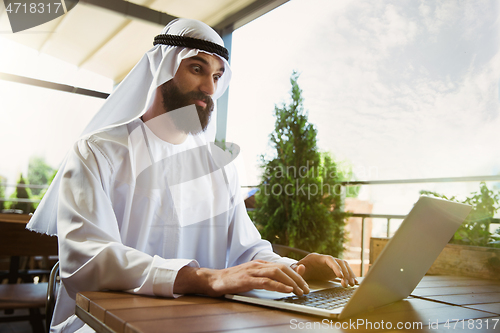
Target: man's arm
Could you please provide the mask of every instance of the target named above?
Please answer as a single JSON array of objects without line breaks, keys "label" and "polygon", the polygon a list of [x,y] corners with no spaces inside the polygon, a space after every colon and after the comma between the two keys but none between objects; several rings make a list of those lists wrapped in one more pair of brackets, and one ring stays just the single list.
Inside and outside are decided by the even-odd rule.
[{"label": "man's arm", "polygon": [[341,282],[344,287],[358,285],[355,275],[346,261],[331,256],[312,253],[293,265],[293,268],[289,266],[260,260],[256,260],[236,266],[220,270],[185,266],[178,273],[174,285],[174,294],[203,294],[211,296],[221,296],[225,294],[241,293],[254,289],[262,289],[286,293],[294,292],[298,296],[309,293],[309,287],[304,279],[331,280],[337,277],[341,278]]},{"label": "man's arm", "polygon": [[[229,268],[226,275],[212,274],[216,281],[216,291],[237,289],[236,293],[256,289],[266,289],[280,292],[285,287],[291,287],[293,292],[299,294],[307,288],[304,279],[330,280],[337,277],[341,278],[344,286],[353,285],[357,283],[355,275],[347,262],[327,255],[311,254],[298,262],[294,260],[280,256],[272,252],[272,248],[269,242],[262,240],[259,233],[247,214],[239,189],[239,179],[233,164],[225,167],[228,172],[231,187],[235,197],[236,206],[233,214],[229,232],[231,242],[228,260],[228,264],[235,267]],[[276,279],[274,275],[269,275],[269,270],[265,270],[266,266],[248,266],[244,263],[260,261],[255,259],[261,259],[260,262],[265,262],[289,277],[282,280]],[[185,272],[180,271],[174,285],[174,292],[177,285],[183,291],[184,281],[180,281],[180,274]],[[260,283],[266,287],[250,287]],[[240,265],[245,274],[232,269],[240,269]],[[265,273],[253,271],[256,269],[263,269]],[[280,286],[268,281],[279,281]],[[235,280],[223,279],[228,276]],[[215,292],[211,288],[208,292]],[[202,281],[202,285],[208,285]],[[287,279],[291,278],[294,283]]]},{"label": "man's arm", "polygon": [[174,285],[174,293],[183,294],[191,294],[195,293],[204,294],[211,296],[220,296],[230,293],[239,293],[248,291],[254,289],[262,289],[286,293],[293,292],[298,295],[310,292],[307,284],[302,277],[287,265],[280,264],[258,260],[254,260],[237,266],[219,270],[203,268],[185,267],[178,272]]},{"label": "man's arm", "polygon": [[[101,290],[105,289],[122,290],[142,294],[173,297],[173,286],[177,272],[186,265],[199,266],[195,261],[187,259],[165,259],[158,256],[153,256],[122,243],[118,221],[111,202],[112,195],[108,192],[113,174],[113,158],[103,154],[102,148],[92,141],[81,140],[69,155],[63,174],[61,184],[58,214],[58,234],[62,281],[71,298],[80,290]],[[119,145],[112,145],[113,151]]]}]

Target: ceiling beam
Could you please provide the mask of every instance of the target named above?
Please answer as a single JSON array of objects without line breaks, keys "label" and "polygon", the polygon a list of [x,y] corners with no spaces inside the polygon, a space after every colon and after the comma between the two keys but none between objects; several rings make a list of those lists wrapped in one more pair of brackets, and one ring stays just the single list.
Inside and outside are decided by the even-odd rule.
[{"label": "ceiling beam", "polygon": [[[100,8],[109,10],[113,12],[121,14],[132,19],[136,19],[164,26],[177,17],[147,7],[123,0],[80,0],[80,2],[95,6]],[[289,1],[290,0],[255,0],[247,6],[216,24],[213,28],[222,35],[233,31]]]},{"label": "ceiling beam", "polygon": [[4,80],[13,82],[35,86],[49,89],[72,93],[93,97],[105,99],[110,95],[107,93],[101,92],[73,86],[51,82],[17,75],[5,73],[0,73],[0,80]]},{"label": "ceiling beam", "polygon": [[80,0],[80,2],[91,5],[117,13],[121,14],[128,18],[140,20],[145,21],[151,23],[155,23],[161,26],[165,26],[171,21],[177,18],[177,17],[143,6],[130,2],[122,0]]},{"label": "ceiling beam", "polygon": [[234,14],[230,15],[220,22],[212,27],[222,35],[228,33],[237,29],[274,9],[289,1],[290,0],[256,0],[251,3]]}]

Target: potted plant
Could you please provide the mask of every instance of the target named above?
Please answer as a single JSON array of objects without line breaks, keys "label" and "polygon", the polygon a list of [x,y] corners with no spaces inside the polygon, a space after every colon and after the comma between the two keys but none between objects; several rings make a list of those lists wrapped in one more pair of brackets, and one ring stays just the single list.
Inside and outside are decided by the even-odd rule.
[{"label": "potted plant", "polygon": [[426,195],[430,195],[453,201],[461,202],[472,206],[472,210],[464,222],[459,228],[427,274],[453,274],[496,279],[500,279],[500,228],[493,233],[491,231],[491,224],[494,220],[494,215],[500,207],[500,195],[487,187],[485,183],[481,183],[479,191],[473,193],[468,197],[463,200],[459,200],[454,196],[450,197],[430,191],[421,191],[420,193]]},{"label": "potted plant", "polygon": [[[494,215],[500,207],[500,195],[489,189],[485,183],[481,183],[479,191],[473,193],[463,200],[459,200],[454,196],[450,197],[430,191],[421,191],[420,194],[433,196],[453,201],[465,203],[472,206],[472,210],[464,222],[459,228],[426,274],[453,275],[459,275],[492,279],[500,279],[500,227],[492,234],[490,224],[499,219],[494,219]],[[385,238],[372,238],[370,248],[370,261],[373,262],[389,240]]]}]

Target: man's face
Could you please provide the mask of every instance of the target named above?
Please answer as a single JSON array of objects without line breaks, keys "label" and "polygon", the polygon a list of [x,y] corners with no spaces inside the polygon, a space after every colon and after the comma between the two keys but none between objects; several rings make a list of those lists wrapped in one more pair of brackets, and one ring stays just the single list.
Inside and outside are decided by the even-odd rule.
[{"label": "man's face", "polygon": [[[172,111],[179,108],[194,104],[197,110],[202,130],[207,128],[214,105],[214,103],[211,97],[216,91],[219,78],[224,74],[224,63],[219,57],[200,52],[196,56],[189,58],[183,60],[180,65],[173,79],[160,86],[163,99],[163,105],[166,112]],[[174,118],[175,125],[178,129],[188,133],[196,134],[199,130],[199,125],[193,124],[188,120],[178,119]]]}]

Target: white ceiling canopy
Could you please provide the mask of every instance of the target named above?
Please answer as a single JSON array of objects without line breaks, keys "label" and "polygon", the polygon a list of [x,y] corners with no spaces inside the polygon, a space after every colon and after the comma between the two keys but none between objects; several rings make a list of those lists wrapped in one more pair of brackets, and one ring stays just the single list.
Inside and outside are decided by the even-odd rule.
[{"label": "white ceiling canopy", "polygon": [[169,21],[176,17],[193,18],[204,22],[213,27],[222,35],[230,33],[234,30],[288,1],[287,0],[134,0],[130,2],[122,0],[80,0],[76,6],[66,14],[42,25],[16,33],[4,33],[12,30],[4,6],[0,10],[0,29],[2,36],[80,67],[110,78],[117,82],[121,81],[147,50],[153,46],[153,39]]}]

